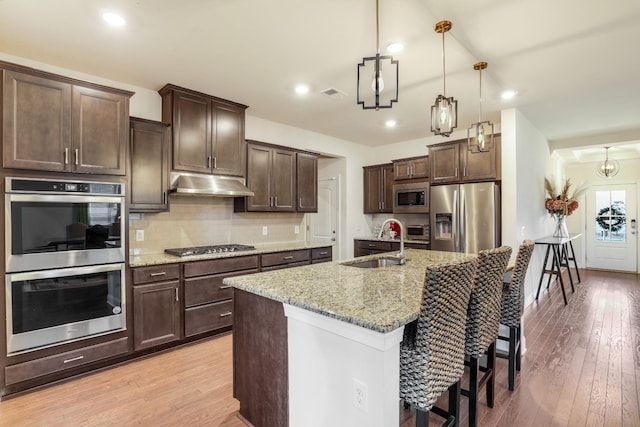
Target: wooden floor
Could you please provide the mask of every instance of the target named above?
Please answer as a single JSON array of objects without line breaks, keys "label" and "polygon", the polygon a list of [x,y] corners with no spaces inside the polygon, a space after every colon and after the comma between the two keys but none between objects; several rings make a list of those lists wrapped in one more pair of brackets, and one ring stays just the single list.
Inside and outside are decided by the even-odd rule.
[{"label": "wooden floor", "polygon": [[[582,270],[582,282],[570,296],[568,305],[564,306],[559,288],[553,284],[525,313],[525,330],[528,351],[516,380],[516,390],[510,393],[507,388],[506,360],[498,359],[495,408],[488,409],[482,397],[480,408],[480,426],[640,426],[640,278],[636,275]],[[0,426],[244,426],[237,416],[239,405],[232,397],[232,335],[226,335],[70,381],[0,402]],[[401,410],[400,426],[406,427],[414,424],[412,412]],[[466,426],[466,409],[461,423]]]}]

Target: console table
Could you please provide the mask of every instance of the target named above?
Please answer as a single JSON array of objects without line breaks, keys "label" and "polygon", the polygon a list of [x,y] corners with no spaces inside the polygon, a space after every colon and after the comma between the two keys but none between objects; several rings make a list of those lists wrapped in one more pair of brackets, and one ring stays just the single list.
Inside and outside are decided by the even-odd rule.
[{"label": "console table", "polygon": [[[577,278],[579,284],[581,281],[572,241],[581,236],[583,234],[579,233],[577,234],[571,234],[565,238],[554,237],[550,236],[535,240],[535,245],[545,245],[547,246],[542,270],[536,295],[536,300],[538,300],[541,287],[545,274],[548,275],[547,289],[548,289],[553,275],[559,281],[565,305],[567,304],[567,300],[562,275],[562,267],[566,267],[571,287],[572,292],[575,292],[570,261],[573,261],[573,265]],[[552,254],[551,268],[547,268],[547,265],[550,253]]]}]

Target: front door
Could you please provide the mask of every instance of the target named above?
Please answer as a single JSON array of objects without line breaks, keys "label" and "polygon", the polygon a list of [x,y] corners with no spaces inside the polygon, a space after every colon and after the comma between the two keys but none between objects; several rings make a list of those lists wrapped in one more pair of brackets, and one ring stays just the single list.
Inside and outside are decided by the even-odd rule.
[{"label": "front door", "polygon": [[591,187],[587,194],[587,234],[586,238],[587,256],[586,263],[588,268],[635,272],[637,271],[637,257],[636,184],[615,184],[613,185],[603,185]]}]

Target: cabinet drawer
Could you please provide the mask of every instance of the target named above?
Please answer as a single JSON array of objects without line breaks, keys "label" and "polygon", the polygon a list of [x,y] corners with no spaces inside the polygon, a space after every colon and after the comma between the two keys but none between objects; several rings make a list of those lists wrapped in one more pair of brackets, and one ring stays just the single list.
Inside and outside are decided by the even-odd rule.
[{"label": "cabinet drawer", "polygon": [[180,275],[180,266],[177,264],[168,264],[164,265],[160,265],[154,266],[133,268],[133,283],[137,284],[162,281],[176,279],[178,279]]},{"label": "cabinet drawer", "polygon": [[309,261],[301,261],[301,262],[285,264],[276,265],[265,267],[262,268],[262,271],[271,271],[275,270],[284,269],[302,266],[309,265]]},{"label": "cabinet drawer", "polygon": [[118,355],[127,353],[128,349],[127,337],[104,343],[43,358],[14,365],[5,368],[5,379],[6,385],[10,385],[34,378],[76,367]]},{"label": "cabinet drawer", "polygon": [[326,258],[332,259],[332,248],[330,247],[323,247],[321,248],[315,248],[311,250],[311,256],[312,260],[316,260]]},{"label": "cabinet drawer", "polygon": [[243,270],[256,269],[258,268],[258,255],[252,256],[244,256],[210,260],[187,263],[184,266],[184,277],[190,277]]},{"label": "cabinet drawer", "polygon": [[308,248],[303,250],[299,250],[267,254],[262,255],[262,266],[266,267],[284,264],[297,263],[304,261],[309,261],[310,254]]},{"label": "cabinet drawer", "polygon": [[232,289],[230,285],[223,285],[223,278],[258,272],[257,268],[254,269],[216,275],[203,276],[195,278],[191,278],[185,279],[185,306],[188,307],[232,298]]},{"label": "cabinet drawer", "polygon": [[218,302],[185,309],[185,335],[190,336],[228,326],[232,325],[233,321],[233,304],[231,299],[226,301]]},{"label": "cabinet drawer", "polygon": [[357,243],[357,247],[361,249],[366,249],[380,251],[389,251],[393,250],[392,247],[392,242],[376,241],[363,240],[359,240]]}]

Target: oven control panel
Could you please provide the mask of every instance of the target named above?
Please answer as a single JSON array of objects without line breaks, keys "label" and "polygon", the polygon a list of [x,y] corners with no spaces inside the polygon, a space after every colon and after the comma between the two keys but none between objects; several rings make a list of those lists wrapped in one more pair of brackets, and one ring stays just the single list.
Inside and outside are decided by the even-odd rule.
[{"label": "oven control panel", "polygon": [[123,188],[122,184],[114,183],[67,181],[56,180],[58,181],[48,180],[13,178],[8,178],[7,188],[9,192],[30,193],[74,193],[100,195],[123,195]]}]

